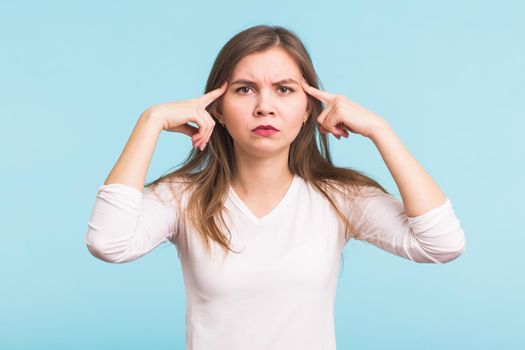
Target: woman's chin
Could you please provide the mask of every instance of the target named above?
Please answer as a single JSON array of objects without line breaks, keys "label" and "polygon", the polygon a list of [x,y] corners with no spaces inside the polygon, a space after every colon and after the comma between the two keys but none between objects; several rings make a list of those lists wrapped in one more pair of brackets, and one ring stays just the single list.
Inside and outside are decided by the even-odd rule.
[{"label": "woman's chin", "polygon": [[245,144],[240,147],[247,153],[251,156],[258,157],[265,157],[278,155],[280,153],[287,151],[290,145],[288,144],[283,145],[282,142],[278,142],[274,140],[262,139],[253,141],[252,139],[249,144]]}]

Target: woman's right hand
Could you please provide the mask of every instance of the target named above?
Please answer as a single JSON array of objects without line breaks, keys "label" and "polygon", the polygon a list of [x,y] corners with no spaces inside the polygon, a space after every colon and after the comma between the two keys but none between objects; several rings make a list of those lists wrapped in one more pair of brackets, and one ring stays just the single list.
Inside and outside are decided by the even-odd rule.
[{"label": "woman's right hand", "polygon": [[[222,95],[227,89],[228,82],[226,80],[221,87],[211,91],[197,98],[188,100],[171,102],[155,105],[149,108],[153,117],[158,119],[162,126],[162,130],[173,132],[180,132],[192,137],[193,148],[198,148],[202,151],[210,138],[214,127],[216,123],[205,108],[216,99]],[[188,122],[193,122],[197,124],[198,128],[188,124]]]}]

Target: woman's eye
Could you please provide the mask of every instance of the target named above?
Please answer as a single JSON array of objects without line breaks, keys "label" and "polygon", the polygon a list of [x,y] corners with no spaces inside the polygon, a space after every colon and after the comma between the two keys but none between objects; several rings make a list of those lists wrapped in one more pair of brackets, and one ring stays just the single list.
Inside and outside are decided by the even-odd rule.
[{"label": "woman's eye", "polygon": [[290,90],[290,93],[294,91],[294,90],[288,87],[284,86],[283,86],[281,87],[280,88],[280,89],[284,89],[283,88],[288,90],[289,92]]},{"label": "woman's eye", "polygon": [[[284,94],[289,94],[294,91],[294,89],[284,86],[282,86],[278,89]],[[242,86],[244,87],[239,87],[236,91],[236,92],[240,92],[243,94],[247,93],[248,91],[243,89],[247,89],[249,90],[250,88],[246,86]],[[285,89],[284,91],[282,90]]]},{"label": "woman's eye", "polygon": [[250,89],[248,87],[244,86],[245,87],[241,87],[236,90],[236,92],[240,92],[241,89]]}]

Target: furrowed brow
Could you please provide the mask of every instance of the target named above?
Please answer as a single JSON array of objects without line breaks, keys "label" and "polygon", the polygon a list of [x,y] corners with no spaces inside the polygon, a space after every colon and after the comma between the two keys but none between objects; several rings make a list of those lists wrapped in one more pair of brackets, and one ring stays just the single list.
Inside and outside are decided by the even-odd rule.
[{"label": "furrowed brow", "polygon": [[[272,83],[272,85],[276,86],[284,84],[295,84],[299,85],[299,83],[293,79],[289,78],[287,79],[285,79]],[[253,85],[257,86],[258,85],[254,82],[246,79],[238,79],[230,83],[230,85],[243,84],[249,85]]]}]

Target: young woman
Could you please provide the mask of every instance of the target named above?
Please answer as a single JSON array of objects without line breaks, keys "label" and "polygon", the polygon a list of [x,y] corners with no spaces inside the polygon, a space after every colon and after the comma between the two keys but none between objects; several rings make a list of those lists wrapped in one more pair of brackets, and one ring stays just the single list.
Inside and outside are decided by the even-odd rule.
[{"label": "young woman", "polygon": [[[403,145],[384,119],[343,96],[321,90],[310,56],[298,37],[284,27],[259,25],[238,33],[222,48],[211,70],[204,95],[194,99],[151,106],[142,113],[119,159],[98,192],[85,240],[88,249],[94,256],[107,262],[122,263],[134,260],[146,254],[162,243],[174,243],[181,261],[187,297],[187,349],[336,349],[333,310],[340,260],[344,246],[352,238],[367,242],[398,256],[420,263],[446,263],[460,256],[465,248],[465,237],[450,200]],[[380,184],[358,171],[332,165],[327,136],[331,133],[338,138],[356,134],[369,138],[377,147],[400,191],[402,202],[386,191]],[[180,132],[191,137],[194,147],[184,166],[144,186],[145,178],[160,131]]]}]

